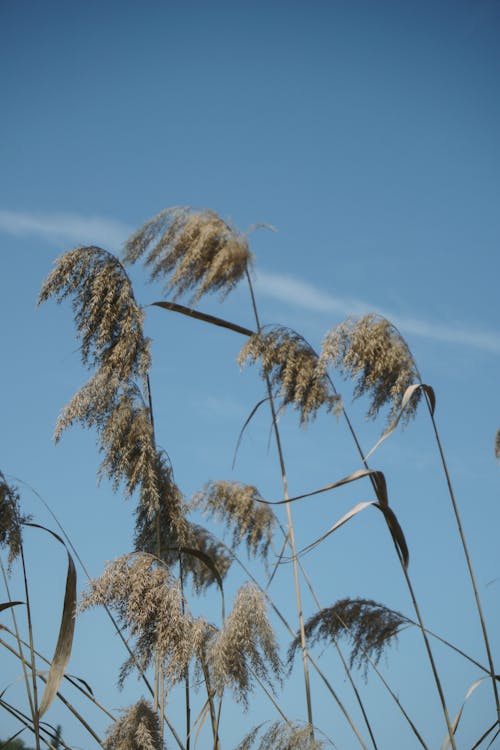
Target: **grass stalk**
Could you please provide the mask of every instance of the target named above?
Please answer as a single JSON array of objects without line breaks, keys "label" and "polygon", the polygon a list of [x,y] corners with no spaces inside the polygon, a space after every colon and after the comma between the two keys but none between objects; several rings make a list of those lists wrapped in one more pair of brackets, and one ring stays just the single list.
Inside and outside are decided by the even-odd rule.
[{"label": "grass stalk", "polygon": [[[351,670],[345,659],[339,644],[337,638],[333,639],[334,646],[340,659],[347,677],[352,688],[359,706],[373,746],[374,750],[378,750],[378,748],[370,722],[367,715],[365,707],[353,678]],[[312,596],[319,611],[321,611],[322,607],[317,596],[311,580],[306,571],[301,560],[299,558],[299,564],[302,574]]]},{"label": "grass stalk", "polygon": [[[304,621],[295,540],[295,536],[290,504],[285,502],[288,528],[288,537],[292,558],[295,594],[297,607],[301,644],[306,701],[308,722],[312,739],[314,739],[314,731],[311,694]],[[275,404],[270,381],[266,375],[266,384],[272,418],[274,434],[278,453],[283,489],[284,500],[289,500],[288,484],[283,451],[277,420]],[[246,274],[257,331],[261,333],[261,326],[252,282],[248,268]]]},{"label": "grass stalk", "polygon": [[[115,721],[115,716],[109,711],[75,680],[70,676],[65,674],[64,679],[80,692],[91,702],[104,713],[113,721]],[[19,659],[23,661],[27,664],[23,654],[18,652],[7,642],[4,639],[0,638],[0,645],[4,647],[12,653]],[[50,665],[50,661],[35,649],[36,656],[47,665]],[[5,626],[1,628],[13,636],[14,634],[10,629]],[[23,641],[22,641],[23,645],[28,645]]]},{"label": "grass stalk", "polygon": [[30,653],[32,685],[33,691],[33,712],[32,712],[35,735],[35,744],[36,750],[40,750],[40,728],[38,702],[36,659],[34,649],[34,641],[29,590],[23,545],[21,543],[20,553],[22,566],[24,590],[25,590],[27,619],[28,625],[29,647]]},{"label": "grass stalk", "polygon": [[[96,741],[102,748],[103,746],[101,740],[84,718],[64,696],[59,690],[56,695],[61,701]],[[0,644],[27,665],[30,665],[28,661],[10,645],[1,639],[0,640]],[[38,676],[44,683],[48,682],[44,675],[40,674]],[[115,717],[107,711],[106,712],[115,722]]]},{"label": "grass stalk", "polygon": [[[429,661],[444,717],[451,744],[453,750],[457,750],[448,710],[442,686],[432,651],[422,617],[415,592],[408,571],[403,562],[396,547],[397,556],[405,579],[417,620],[419,629],[421,630],[425,648]],[[364,466],[368,471],[369,467],[357,435],[344,407],[342,412],[349,431],[354,441],[357,450]],[[378,491],[374,477],[370,475],[369,477],[376,495]],[[331,378],[329,378],[334,394],[338,393]]]},{"label": "grass stalk", "polygon": [[[13,477],[16,482],[19,482],[29,488],[42,503],[49,513],[58,527],[81,567],[88,581],[92,580],[89,572],[86,566],[69,536],[57,517],[52,510],[47,502],[32,486],[20,479]],[[154,697],[154,689],[143,670],[122,631],[108,606],[104,603],[103,607],[115,630],[137,670],[139,675],[150,695]],[[175,728],[165,715],[165,723],[175,740],[180,750],[186,750],[185,746],[179,736]],[[4,569],[2,564],[2,571]]]},{"label": "grass stalk", "polygon": [[480,622],[489,667],[489,671],[494,695],[497,713],[497,720],[500,725],[500,703],[497,682],[495,678],[495,670],[487,628],[471,558],[468,547],[450,475],[436,422],[427,393],[425,393],[425,398],[429,414],[445,477],[457,527],[463,550],[474,595],[477,610]]},{"label": "grass stalk", "polygon": [[[254,583],[264,596],[269,604],[288,632],[294,641],[297,636],[296,632],[276,605],[274,601],[268,592],[268,583],[264,589],[252,573],[231,548],[221,542],[234,561],[240,566],[250,580]],[[308,661],[311,665],[322,681],[341,711],[363,749],[368,750],[357,728],[344,705],[328,679],[312,656],[308,650],[307,655]]]},{"label": "grass stalk", "polygon": [[212,688],[208,668],[204,659],[199,659],[202,667],[209,705],[209,710],[211,721],[213,740],[214,741],[213,750],[221,750],[218,732],[218,721],[220,717],[220,712],[217,716],[215,709],[214,700],[215,694]]},{"label": "grass stalk", "polygon": [[[35,711],[33,701],[28,672],[26,666],[27,662],[24,658],[22,645],[24,643],[20,636],[16,615],[13,606],[10,610],[14,628],[14,634],[18,644],[19,652],[23,655],[22,664],[23,673],[27,697],[31,715],[33,716]],[[3,578],[6,591],[9,602],[12,601],[7,575],[2,561],[0,560]]]}]

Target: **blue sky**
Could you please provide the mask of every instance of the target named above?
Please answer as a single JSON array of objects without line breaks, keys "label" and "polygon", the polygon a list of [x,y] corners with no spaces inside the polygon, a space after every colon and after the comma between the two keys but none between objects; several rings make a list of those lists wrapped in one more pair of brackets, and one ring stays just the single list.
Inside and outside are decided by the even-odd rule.
[{"label": "blue sky", "polygon": [[[277,231],[258,230],[250,236],[256,259],[256,287],[263,321],[291,325],[319,346],[325,332],[348,315],[378,310],[396,323],[409,342],[424,377],[437,390],[437,414],[477,568],[478,582],[498,654],[500,569],[497,549],[499,469],[491,449],[500,418],[498,387],[500,333],[495,308],[499,275],[500,99],[498,95],[500,6],[496,0],[423,2],[172,2],[42,3],[6,0],[0,6],[0,74],[3,108],[0,145],[0,298],[3,340],[1,470],[34,486],[48,500],[95,576],[107,560],[130,549],[134,508],[95,480],[98,457],[93,436],[74,428],[55,449],[51,437],[57,414],[86,377],[79,363],[69,306],[34,308],[40,285],[60,252],[88,242],[118,252],[128,234],[160,209],[177,204],[212,208],[244,230],[257,222],[271,223]],[[257,485],[267,498],[281,496],[275,450],[268,449],[269,417],[262,412],[250,428],[234,471],[230,465],[239,429],[263,390],[255,371],[240,372],[234,360],[242,343],[230,334],[148,308],[147,332],[153,339],[153,384],[159,439],[172,458],[177,481],[187,497],[210,478],[234,478]],[[404,432],[398,431],[374,456],[373,465],[386,471],[391,500],[406,533],[412,555],[411,569],[429,626],[484,660],[482,642],[428,422],[423,411]],[[411,614],[411,606],[382,523],[367,511],[306,559],[324,605],[351,594],[377,599]],[[360,467],[342,425],[324,416],[304,432],[291,413],[282,419],[292,495],[333,481]],[[79,619],[71,671],[88,679],[107,705],[115,707],[135,701],[141,688],[132,680],[122,696],[115,689],[116,669],[123,657],[111,629],[97,612]],[[433,747],[445,734],[418,634],[405,633],[383,667]],[[43,643],[51,644],[64,578],[62,553],[30,531],[36,618]],[[371,499],[369,485],[315,500],[295,513],[302,547],[358,501]],[[372,677],[363,690],[383,748],[414,747]],[[467,706],[460,734],[463,748],[472,745],[493,715],[489,687],[483,684]],[[477,673],[438,648],[452,715]],[[356,743],[315,684],[317,723],[344,749]],[[215,299],[204,300],[199,307],[251,327],[251,306],[242,287],[221,307]],[[233,747],[253,722],[273,717],[271,707],[258,697],[255,712],[226,724],[226,747]],[[364,423],[362,403],[351,410],[367,448],[377,440],[384,422]],[[47,719],[62,723],[75,746],[90,747],[88,738],[55,706]],[[285,698],[291,718],[304,718],[299,669]],[[141,304],[162,298],[161,287],[146,285],[140,267],[131,272]],[[276,596],[286,608],[292,595],[290,571],[283,571]],[[26,509],[43,522],[51,523],[37,499],[23,488]],[[348,695],[338,663],[326,652],[321,662]],[[0,736],[14,725],[3,715]],[[23,692],[17,684],[8,690],[13,700]],[[94,717],[101,734],[106,722]]]}]

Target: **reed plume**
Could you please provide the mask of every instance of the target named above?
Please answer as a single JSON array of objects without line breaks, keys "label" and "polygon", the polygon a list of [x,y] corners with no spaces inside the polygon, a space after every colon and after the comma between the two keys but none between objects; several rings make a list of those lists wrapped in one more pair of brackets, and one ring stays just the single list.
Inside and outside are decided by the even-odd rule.
[{"label": "reed plume", "polygon": [[251,731],[234,750],[249,750],[253,747],[257,750],[297,750],[323,750],[325,747],[325,742],[311,737],[310,727],[290,722],[274,722],[262,735],[258,744],[254,744],[263,725],[258,726]]},{"label": "reed plume", "polygon": [[[183,611],[180,587],[166,566],[159,564],[155,556],[145,553],[133,553],[123,556],[108,564],[103,574],[90,582],[88,591],[81,597],[80,612],[95,606],[105,605],[115,611],[120,623],[136,641],[135,655],[143,671],[154,662],[156,652],[164,664],[166,676],[171,685],[183,679],[189,663],[199,650],[207,624],[200,618],[195,619]],[[132,669],[133,663],[130,659],[123,667],[120,681],[121,683]]]},{"label": "reed plume", "polygon": [[280,679],[282,667],[275,636],[267,617],[264,596],[254,584],[245,584],[239,590],[232,610],[219,632],[215,630],[206,645],[206,658],[213,687],[220,696],[226,687],[231,688],[235,699],[248,708],[248,698],[252,688],[252,673],[271,686],[273,679]]},{"label": "reed plume", "polygon": [[158,714],[153,709],[149,702],[142,699],[123,712],[121,717],[109,728],[104,744],[105,750],[164,750]]},{"label": "reed plume", "polygon": [[[392,422],[399,412],[406,389],[414,383],[421,381],[415,362],[404,340],[394,326],[386,319],[374,314],[368,314],[357,320],[349,318],[328,333],[324,341],[320,361],[321,369],[326,370],[329,364],[338,369],[343,375],[357,380],[354,392],[354,398],[367,394],[371,400],[366,418],[375,418],[383,407],[390,406],[388,422]],[[421,391],[417,390],[408,404],[402,419],[407,422],[415,415],[417,406],[421,396]]]},{"label": "reed plume", "polygon": [[244,541],[249,554],[255,556],[259,554],[266,558],[268,553],[277,519],[269,506],[260,504],[261,496],[255,487],[231,481],[213,481],[206,484],[202,490],[193,496],[193,506],[202,509],[206,515],[223,522],[232,534],[232,546],[235,547]]},{"label": "reed plume", "polygon": [[145,254],[145,264],[150,270],[151,279],[166,278],[165,289],[177,298],[186,292],[192,292],[192,300],[197,301],[206,293],[219,292],[223,298],[236,286],[252,261],[247,239],[211,210],[195,211],[188,207],[177,207],[164,210],[147,222],[126,241],[124,259],[126,263],[133,263]]},{"label": "reed plume", "polygon": [[22,516],[20,508],[20,496],[17,490],[8,484],[3,472],[0,471],[0,547],[8,549],[8,562],[9,568],[21,552],[22,544],[22,523],[30,519],[26,516]]},{"label": "reed plume", "polygon": [[[349,639],[351,646],[350,667],[356,666],[363,669],[365,678],[370,659],[377,665],[385,649],[393,643],[401,629],[411,624],[404,615],[372,600],[346,598],[336,602],[333,606],[321,610],[312,616],[305,624],[305,629],[309,642],[314,644],[320,641],[335,642],[342,637]],[[288,651],[288,661],[291,663],[300,644],[300,640],[297,636],[292,642]]]},{"label": "reed plume", "polygon": [[71,296],[78,339],[81,339],[81,354],[84,365],[110,375],[121,381],[144,377],[150,365],[149,340],[144,337],[142,329],[144,314],[136,302],[128,275],[120,262],[114,255],[96,246],[87,246],[64,253],[56,262],[56,266],[44,283],[40,292],[38,301],[39,305],[53,296],[58,303]]},{"label": "reed plume", "polygon": [[249,361],[253,364],[260,360],[261,366],[261,377],[269,379],[270,384],[278,389],[278,395],[284,408],[289,404],[299,411],[301,425],[314,418],[322,406],[338,415],[342,408],[340,396],[334,392],[326,372],[318,368],[318,356],[305,339],[293,330],[282,326],[273,326],[264,332],[263,330],[249,337],[238,357],[238,362],[242,366]]}]

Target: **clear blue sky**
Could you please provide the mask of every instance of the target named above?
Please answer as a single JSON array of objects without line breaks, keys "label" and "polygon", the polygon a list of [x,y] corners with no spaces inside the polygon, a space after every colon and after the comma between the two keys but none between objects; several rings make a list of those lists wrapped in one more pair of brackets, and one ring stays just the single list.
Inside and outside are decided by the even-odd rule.
[{"label": "clear blue sky", "polygon": [[[165,206],[211,207],[243,230],[255,222],[270,222],[278,231],[252,234],[261,318],[295,327],[318,346],[327,330],[351,313],[381,311],[399,325],[437,397],[437,413],[477,571],[479,585],[498,657],[500,570],[498,548],[500,468],[493,457],[493,438],[500,423],[498,298],[500,222],[500,4],[497,0],[302,2],[33,2],[6,0],[0,4],[0,75],[2,98],[0,153],[0,309],[2,324],[2,417],[0,469],[33,485],[48,500],[95,576],[108,559],[130,550],[134,507],[94,480],[98,462],[93,435],[73,429],[56,449],[50,439],[58,411],[83,382],[69,306],[35,308],[36,295],[56,255],[81,243],[94,243],[117,252],[129,232]],[[147,313],[147,333],[153,337],[153,384],[159,439],[172,458],[177,482],[187,496],[212,478],[232,478],[256,484],[268,498],[281,496],[275,450],[267,450],[269,419],[263,412],[250,429],[234,472],[230,463],[239,429],[263,390],[254,371],[240,373],[234,359],[242,342],[232,335],[153,309]],[[384,443],[372,463],[386,472],[392,504],[406,532],[412,556],[411,570],[427,624],[484,661],[480,633],[427,418],[422,411],[408,429]],[[372,597],[411,615],[411,606],[381,520],[368,511],[305,560],[325,606],[346,595]],[[331,482],[360,467],[342,425],[324,417],[305,432],[291,413],[283,421],[292,495]],[[136,700],[141,687],[131,680],[122,696],[115,689],[116,668],[124,657],[104,616],[89,613],[78,621],[71,671],[87,679],[108,706],[117,707]],[[404,633],[383,668],[432,747],[446,734],[418,633]],[[51,651],[64,582],[63,555],[46,539],[29,530],[36,619],[44,649]],[[356,502],[372,498],[369,484],[316,499],[297,511],[299,545],[306,545]],[[383,750],[415,746],[372,677],[363,691]],[[466,708],[459,747],[469,747],[494,716],[490,688],[482,684]],[[478,673],[437,648],[452,715]],[[320,685],[314,685],[315,720],[342,750],[357,746]],[[226,749],[234,746],[252,722],[273,716],[272,707],[259,698],[255,715],[226,714]],[[203,301],[201,308],[251,326],[251,309],[244,289],[236,291],[221,309],[216,300]],[[55,706],[47,720],[62,723],[75,746],[91,747],[89,739]],[[384,423],[364,423],[362,403],[352,409],[367,447],[377,439]],[[285,692],[290,717],[305,718],[298,667],[295,689]],[[321,663],[353,706],[338,662],[326,652]],[[139,268],[132,272],[142,304],[161,298],[161,289],[145,285]],[[276,594],[286,608],[293,597],[290,570],[281,571]],[[51,523],[36,498],[23,488],[26,509],[43,522]],[[0,737],[14,726],[5,714],[0,718]],[[7,692],[14,703],[23,693],[19,682]],[[14,664],[0,687],[18,675]],[[95,716],[100,733],[107,722]]]}]

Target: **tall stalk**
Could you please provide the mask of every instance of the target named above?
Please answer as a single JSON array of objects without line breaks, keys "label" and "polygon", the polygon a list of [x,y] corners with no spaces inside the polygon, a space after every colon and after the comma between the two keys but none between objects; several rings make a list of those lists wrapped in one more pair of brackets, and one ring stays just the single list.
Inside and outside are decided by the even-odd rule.
[{"label": "tall stalk", "polygon": [[[427,391],[423,392],[441,462],[453,511],[467,566],[468,572],[472,587],[486,651],[490,675],[497,712],[497,718],[500,726],[500,701],[497,683],[495,676],[495,670],[487,628],[471,558],[469,551],[455,494],[441,440],[434,415],[434,410]],[[414,364],[420,383],[424,383],[417,364],[405,339],[394,326]]]},{"label": "tall stalk", "polygon": [[[405,579],[419,627],[423,637],[425,649],[428,657],[431,669],[438,694],[452,748],[456,750],[456,744],[444,693],[428,637],[412,582],[407,569],[394,542],[399,562]],[[342,412],[350,433],[352,437],[365,469],[370,470],[359,440],[353,426],[344,407]],[[369,477],[376,495],[378,497],[378,489],[374,478],[371,474]],[[338,393],[331,378],[329,378],[334,394]]]},{"label": "tall stalk", "polygon": [[474,595],[477,610],[480,621],[484,643],[488,661],[490,675],[496,706],[498,721],[500,725],[500,702],[494,664],[485,620],[471,558],[463,529],[462,522],[448,468],[441,441],[434,416],[433,410],[429,401],[429,398],[426,392],[425,397],[443,469],[454,514],[463,550]]},{"label": "tall stalk", "polygon": [[[164,725],[165,713],[164,697],[159,697],[164,695],[164,685],[159,686],[160,676],[163,672],[162,666],[158,663],[158,658],[155,661],[155,696],[160,700],[160,710],[162,733],[162,738]],[[186,750],[190,750],[190,737],[191,733],[190,720],[190,698],[189,669],[188,667],[184,678],[185,686],[186,735]],[[153,410],[152,393],[149,372],[146,377],[146,381],[148,404],[149,415],[153,437],[153,443],[156,449],[155,423]],[[158,513],[155,520],[156,530],[156,554],[159,559],[162,559],[162,545],[161,538],[160,517]],[[182,556],[179,552],[179,576],[181,591],[181,599],[182,613],[185,614],[185,604],[184,581],[182,566]]]},{"label": "tall stalk", "polygon": [[23,546],[22,543],[20,550],[22,566],[24,587],[25,591],[28,626],[29,643],[31,664],[30,665],[31,669],[33,693],[33,707],[32,712],[35,737],[35,744],[36,750],[40,750],[40,722],[38,702],[37,677],[36,660],[34,648],[34,641],[29,591]]},{"label": "tall stalk", "polygon": [[[314,739],[314,732],[311,693],[307,656],[307,646],[301,597],[300,584],[296,551],[294,528],[289,500],[288,484],[282,445],[277,420],[275,405],[270,380],[267,373],[265,377],[272,419],[274,433],[279,459],[284,497],[287,516],[288,536],[292,558],[295,594],[296,598],[301,644],[308,722],[312,739]],[[262,332],[253,286],[249,272],[246,268],[246,276],[250,292],[252,306],[258,334]]]}]

